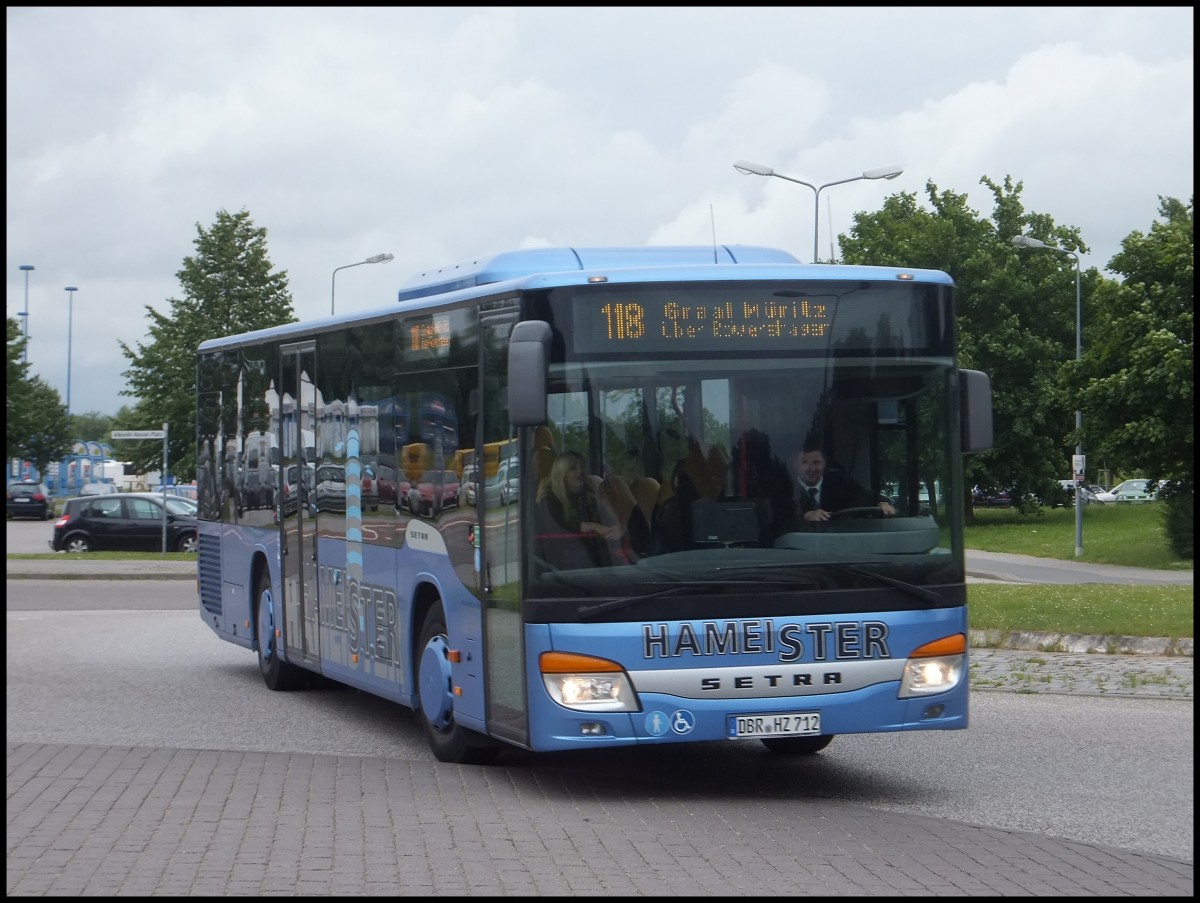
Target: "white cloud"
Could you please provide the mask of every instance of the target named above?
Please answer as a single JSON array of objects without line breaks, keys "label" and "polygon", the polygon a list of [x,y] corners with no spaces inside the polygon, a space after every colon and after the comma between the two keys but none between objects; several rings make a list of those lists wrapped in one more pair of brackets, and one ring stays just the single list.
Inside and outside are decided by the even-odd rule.
[{"label": "white cloud", "polygon": [[813,251],[813,191],[781,180],[739,175],[731,163],[745,157],[817,185],[894,162],[906,170],[896,181],[846,183],[821,192],[820,246],[895,191],[923,194],[926,182],[964,194],[985,214],[992,200],[979,178],[1023,180],[1025,207],[1077,228],[1093,250],[1084,265],[1103,267],[1129,232],[1151,227],[1161,195],[1189,199],[1193,191],[1193,11],[1189,8],[725,8],[680,12],[663,7],[445,8],[8,8],[7,12],[7,312],[22,310],[25,262],[38,267],[29,277],[33,370],[65,391],[68,285],[78,285],[73,316],[72,409],[112,412],[124,402],[118,338],[134,345],[145,337],[145,304],[163,311],[180,290],[175,274],[219,209],[246,210],[268,233],[271,258],[288,275],[301,318],[327,314],[333,268],[388,250],[396,260],[339,274],[339,311],[388,304],[407,277],[421,269],[510,248],[554,244],[711,243],[778,245],[807,260]]}]

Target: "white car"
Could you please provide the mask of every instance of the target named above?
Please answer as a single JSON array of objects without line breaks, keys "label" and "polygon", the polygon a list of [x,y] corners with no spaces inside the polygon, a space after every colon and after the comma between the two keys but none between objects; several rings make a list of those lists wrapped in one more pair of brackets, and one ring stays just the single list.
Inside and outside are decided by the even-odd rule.
[{"label": "white car", "polygon": [[[1117,498],[1111,493],[1106,491],[1098,485],[1089,485],[1080,488],[1080,494],[1085,505],[1094,504],[1105,504],[1115,502]],[[1069,498],[1068,507],[1073,505],[1075,486],[1074,482],[1070,480],[1059,480],[1060,484]]]},{"label": "white car", "polygon": [[114,494],[118,492],[117,488],[113,483],[96,482],[83,485],[80,490],[79,496],[93,496]]},{"label": "white car", "polygon": [[1138,503],[1154,501],[1159,497],[1157,491],[1152,492],[1148,490],[1149,480],[1145,479],[1129,479],[1111,489],[1117,503]]}]

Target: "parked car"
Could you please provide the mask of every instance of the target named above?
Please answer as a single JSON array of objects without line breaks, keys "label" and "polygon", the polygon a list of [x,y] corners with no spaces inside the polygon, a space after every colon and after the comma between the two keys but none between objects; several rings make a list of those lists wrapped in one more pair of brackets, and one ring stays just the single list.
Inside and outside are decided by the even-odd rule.
[{"label": "parked car", "polygon": [[93,496],[114,494],[118,492],[117,488],[113,483],[98,482],[85,484],[80,490],[79,496]]},{"label": "parked car", "polygon": [[420,478],[409,490],[409,510],[415,514],[424,514],[428,516],[437,516],[447,506],[457,506],[460,487],[460,480],[452,470],[425,471]]},{"label": "parked car", "polygon": [[362,462],[360,476],[360,504],[362,513],[377,511],[379,506],[379,484],[377,476],[377,464],[366,462]]},{"label": "parked car", "polygon": [[[1079,487],[1080,496],[1085,505],[1096,504],[1106,504],[1116,501],[1114,496],[1097,485]],[[1059,483],[1065,494],[1067,508],[1073,506],[1076,487],[1073,480],[1060,480]]]},{"label": "parked car", "polygon": [[346,505],[346,486],[345,467],[339,464],[323,463],[316,468],[315,477],[316,481],[315,500],[316,506],[319,511],[345,511]]},{"label": "parked car", "polygon": [[94,496],[83,496],[67,500],[63,515],[55,522],[50,547],[55,551],[79,553],[95,550],[118,551],[160,551],[163,547],[163,505],[166,504],[166,548],[170,551],[193,552],[197,550],[197,532],[196,503],[186,499],[149,492]]},{"label": "parked car", "polygon": [[519,496],[519,471],[516,459],[509,458],[500,462],[496,473],[485,485],[485,505],[491,506],[496,504],[505,505],[515,503]]},{"label": "parked car", "polygon": [[24,518],[46,520],[53,516],[53,500],[47,487],[42,483],[34,481],[17,481],[9,484],[7,488],[7,518]]},{"label": "parked car", "polygon": [[395,465],[380,459],[375,466],[375,484],[378,504],[390,507],[397,510],[402,507],[400,498],[398,494],[399,484],[399,477]]},{"label": "parked car", "polygon": [[1012,507],[1012,498],[1010,492],[1006,490],[984,490],[976,487],[973,492],[973,504],[980,507]]},{"label": "parked car", "polygon": [[480,476],[478,468],[475,464],[469,464],[464,467],[460,487],[458,504],[461,506],[474,507],[476,503]]},{"label": "parked car", "polygon": [[273,507],[273,488],[269,482],[264,482],[264,475],[257,470],[250,470],[245,473],[240,492],[241,510],[268,509]]},{"label": "parked car", "polygon": [[[285,516],[296,512],[299,502],[303,499],[307,509],[310,510],[314,500],[315,476],[315,471],[312,465],[291,464],[286,467],[285,472],[283,490],[283,509]],[[300,480],[302,473],[302,483]]]},{"label": "parked car", "polygon": [[1132,479],[1124,481],[1113,488],[1112,492],[1117,503],[1138,503],[1154,501],[1158,498],[1157,490],[1151,492],[1148,488],[1150,481],[1146,479]]}]

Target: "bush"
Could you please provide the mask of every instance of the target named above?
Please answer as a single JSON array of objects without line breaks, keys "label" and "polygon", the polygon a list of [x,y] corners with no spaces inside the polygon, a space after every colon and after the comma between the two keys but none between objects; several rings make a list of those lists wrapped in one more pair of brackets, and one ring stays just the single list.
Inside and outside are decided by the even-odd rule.
[{"label": "bush", "polygon": [[1181,558],[1192,559],[1194,551],[1194,492],[1189,489],[1168,494],[1163,498],[1164,512],[1164,527],[1170,547],[1173,553]]}]

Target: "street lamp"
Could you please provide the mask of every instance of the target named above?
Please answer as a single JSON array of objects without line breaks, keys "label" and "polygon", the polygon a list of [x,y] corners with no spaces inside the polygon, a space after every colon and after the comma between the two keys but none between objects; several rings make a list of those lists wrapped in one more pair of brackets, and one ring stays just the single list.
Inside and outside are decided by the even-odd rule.
[{"label": "street lamp", "polygon": [[[1083,556],[1083,510],[1082,475],[1085,468],[1082,443],[1082,409],[1077,407],[1075,419],[1076,423],[1077,443],[1072,469],[1075,485],[1075,557]],[[1079,255],[1075,252],[1047,245],[1042,241],[1026,235],[1014,235],[1011,240],[1012,244],[1018,248],[1045,249],[1070,256],[1074,259],[1076,271],[1076,363],[1081,361],[1082,340],[1081,319],[1081,267]]]},{"label": "street lamp", "polygon": [[64,289],[69,295],[68,336],[67,363],[66,398],[66,414],[69,419],[71,407],[71,358],[73,307],[73,297],[78,288],[73,286],[69,286]]},{"label": "street lamp", "polygon": [[336,273],[340,270],[366,264],[372,264],[389,262],[393,259],[394,255],[390,253],[384,253],[371,256],[361,261],[333,269],[331,281],[331,316],[334,315],[335,307]]},{"label": "street lamp", "polygon": [[29,334],[28,325],[29,310],[28,303],[29,273],[36,268],[32,265],[20,265],[19,269],[24,272],[24,309],[21,315],[23,318],[23,330],[22,332],[25,343],[23,347],[23,363],[27,363],[28,359],[28,338]]},{"label": "street lamp", "polygon": [[818,186],[808,182],[779,173],[770,167],[744,160],[740,160],[732,165],[739,172],[746,175],[773,176],[803,185],[814,191],[814,244],[813,263],[818,262],[819,198],[821,191],[827,187],[861,180],[896,179],[904,170],[898,166],[890,166],[864,171],[861,175],[826,183]]}]

